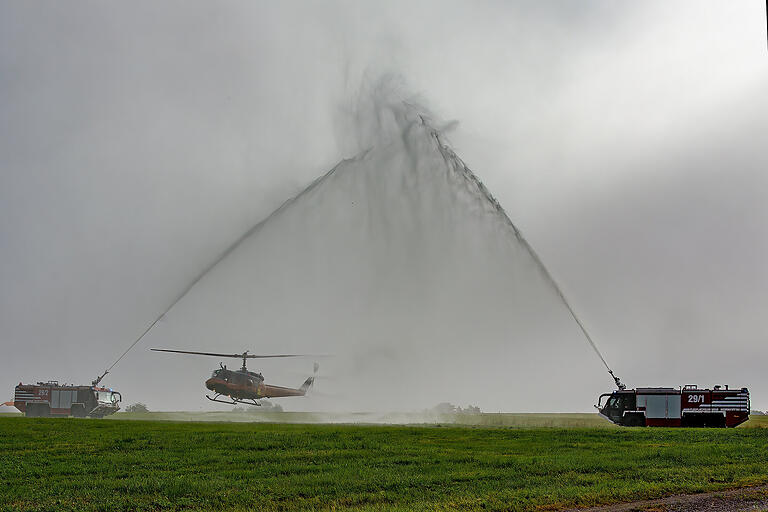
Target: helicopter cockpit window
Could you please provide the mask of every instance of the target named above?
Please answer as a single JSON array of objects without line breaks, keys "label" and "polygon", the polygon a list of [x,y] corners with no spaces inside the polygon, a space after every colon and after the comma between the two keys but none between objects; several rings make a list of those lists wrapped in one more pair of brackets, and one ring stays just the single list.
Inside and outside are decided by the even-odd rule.
[{"label": "helicopter cockpit window", "polygon": [[221,370],[219,369],[217,369],[213,371],[211,377],[213,378],[218,378]]}]

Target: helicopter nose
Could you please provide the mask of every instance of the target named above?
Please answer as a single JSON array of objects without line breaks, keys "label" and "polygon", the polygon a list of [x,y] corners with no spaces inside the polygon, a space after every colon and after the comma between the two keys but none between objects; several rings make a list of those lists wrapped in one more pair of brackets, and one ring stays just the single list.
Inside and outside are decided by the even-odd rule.
[{"label": "helicopter nose", "polygon": [[211,378],[209,378],[205,383],[207,389],[214,391],[215,389],[215,379]]}]

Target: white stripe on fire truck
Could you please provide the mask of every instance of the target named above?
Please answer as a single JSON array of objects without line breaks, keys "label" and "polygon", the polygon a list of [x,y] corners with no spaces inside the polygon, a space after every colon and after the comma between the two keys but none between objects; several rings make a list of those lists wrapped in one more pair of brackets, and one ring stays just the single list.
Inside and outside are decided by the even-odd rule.
[{"label": "white stripe on fire truck", "polygon": [[704,411],[727,411],[725,410],[734,411],[746,411],[749,409],[745,407],[714,407],[710,408],[701,408],[697,410]]},{"label": "white stripe on fire truck", "polygon": [[695,408],[688,408],[685,410],[718,410],[720,409],[725,410],[725,409],[732,410],[730,409],[737,410],[741,410],[741,409],[745,410],[748,408],[745,406],[711,406],[713,407],[705,406],[701,406],[703,407]]}]

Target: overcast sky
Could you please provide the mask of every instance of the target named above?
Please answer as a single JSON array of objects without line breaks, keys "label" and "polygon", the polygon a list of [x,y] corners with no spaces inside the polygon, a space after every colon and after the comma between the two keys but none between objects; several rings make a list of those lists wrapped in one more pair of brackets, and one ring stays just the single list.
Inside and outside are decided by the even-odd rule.
[{"label": "overcast sky", "polygon": [[[86,383],[107,367],[206,265],[245,231],[342,159],[357,153],[344,115],[364,76],[397,72],[442,121],[459,121],[448,137],[454,149],[485,183],[546,262],[615,370],[630,386],[729,385],[750,387],[754,408],[768,409],[766,312],[768,308],[768,211],[767,194],[768,70],[764,4],[758,1],[537,2],[522,2],[129,2],[0,2],[0,386],[10,400],[15,383],[51,379]],[[509,401],[502,390],[469,393],[485,410],[586,411],[612,384],[584,339],[574,335],[569,344],[525,350],[548,377],[542,388],[505,377],[504,384],[528,390]],[[142,401],[157,409],[207,409],[201,382],[219,361],[159,359],[148,347],[184,344],[180,333],[204,329],[204,313],[167,338],[154,331],[116,367],[106,383],[122,391],[127,403]],[[216,350],[281,350],[281,341],[247,332],[238,340],[216,340]],[[407,407],[460,399],[449,392],[424,396]],[[273,373],[284,379],[310,365],[276,366]],[[298,349],[325,347],[295,342]]]}]

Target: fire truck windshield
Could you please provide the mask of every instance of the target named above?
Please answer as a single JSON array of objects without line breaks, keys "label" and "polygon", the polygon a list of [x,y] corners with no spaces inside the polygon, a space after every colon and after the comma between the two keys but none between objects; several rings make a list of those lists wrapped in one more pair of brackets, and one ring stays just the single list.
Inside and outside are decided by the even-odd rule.
[{"label": "fire truck windshield", "polygon": [[119,401],[119,393],[114,392],[110,391],[96,391],[96,397],[98,402],[103,403],[115,403]]},{"label": "fire truck windshield", "polygon": [[634,398],[623,394],[618,394],[612,396],[608,401],[606,407],[608,409],[614,409],[620,411],[634,408]]}]

